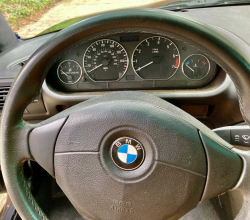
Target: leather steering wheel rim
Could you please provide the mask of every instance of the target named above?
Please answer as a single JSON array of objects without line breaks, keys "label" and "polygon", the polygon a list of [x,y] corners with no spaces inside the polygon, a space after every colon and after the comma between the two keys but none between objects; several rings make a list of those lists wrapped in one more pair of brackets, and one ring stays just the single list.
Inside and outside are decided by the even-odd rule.
[{"label": "leather steering wheel rim", "polygon": [[[6,187],[14,205],[22,219],[48,219],[33,197],[26,183],[22,169],[24,161],[33,158],[28,147],[29,143],[26,137],[37,125],[30,125],[23,121],[22,116],[26,107],[37,95],[40,91],[48,71],[56,60],[63,54],[72,48],[81,43],[83,38],[99,32],[106,31],[116,28],[129,28],[136,27],[151,28],[170,32],[192,41],[201,46],[211,55],[216,58],[216,62],[229,74],[237,89],[240,107],[244,120],[250,125],[250,101],[248,97],[250,93],[250,48],[246,48],[245,44],[239,45],[235,45],[212,28],[204,24],[182,17],[176,13],[163,11],[163,10],[136,9],[134,10],[125,10],[113,12],[89,18],[59,32],[50,39],[35,52],[17,76],[8,95],[2,114],[1,123],[1,166]],[[46,123],[51,122],[49,118]]]}]

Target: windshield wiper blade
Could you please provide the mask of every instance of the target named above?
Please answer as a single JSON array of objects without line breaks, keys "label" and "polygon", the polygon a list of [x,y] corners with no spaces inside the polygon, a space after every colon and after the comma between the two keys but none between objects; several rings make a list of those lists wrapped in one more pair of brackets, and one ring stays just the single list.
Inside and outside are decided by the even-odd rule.
[{"label": "windshield wiper blade", "polygon": [[200,8],[207,7],[222,6],[231,5],[235,5],[250,4],[250,0],[241,0],[243,1],[237,0],[197,0],[178,0],[180,1],[176,1],[168,3],[160,7],[161,9],[170,10],[176,11],[184,9]]}]

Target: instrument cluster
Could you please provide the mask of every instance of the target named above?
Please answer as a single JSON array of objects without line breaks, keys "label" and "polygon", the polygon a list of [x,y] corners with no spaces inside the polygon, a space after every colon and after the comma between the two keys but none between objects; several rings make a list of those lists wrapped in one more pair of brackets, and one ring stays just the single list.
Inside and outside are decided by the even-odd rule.
[{"label": "instrument cluster", "polygon": [[135,34],[112,35],[103,39],[97,39],[81,45],[68,52],[57,61],[51,69],[47,77],[47,83],[51,86],[57,89],[65,92],[76,91],[99,91],[104,90],[145,89],[192,88],[198,88],[206,85],[213,79],[217,71],[217,65],[205,55],[195,48],[180,41],[160,35],[144,34]]}]

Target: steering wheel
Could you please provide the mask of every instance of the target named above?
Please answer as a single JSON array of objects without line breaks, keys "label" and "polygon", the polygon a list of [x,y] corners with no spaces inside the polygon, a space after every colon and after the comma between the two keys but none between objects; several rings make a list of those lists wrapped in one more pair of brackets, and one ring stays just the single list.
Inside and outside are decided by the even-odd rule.
[{"label": "steering wheel", "polygon": [[[180,16],[176,13],[150,9],[135,9],[118,11],[96,16],[80,22],[57,33],[35,52],[17,76],[6,101],[1,120],[1,167],[8,194],[22,219],[48,219],[33,197],[24,177],[23,165],[26,160],[35,160],[54,177],[59,185],[76,209],[84,219],[121,220],[126,219],[141,220],[177,219],[196,207],[198,203],[231,190],[239,190],[242,194],[245,201],[236,219],[249,219],[249,194],[250,190],[249,177],[250,154],[246,151],[237,150],[204,125],[190,115],[162,99],[145,93],[129,91],[112,93],[80,103],[38,124],[30,124],[21,119],[25,108],[39,93],[48,71],[56,60],[63,54],[82,43],[84,38],[103,31],[118,28],[147,28],[166,31],[183,38],[190,43],[194,43],[211,57],[229,74],[237,89],[242,116],[249,125],[250,119],[250,59],[250,48],[243,43],[238,45],[228,36],[224,36],[211,27]],[[132,152],[133,157],[126,163],[118,160],[118,155],[125,150]]]}]

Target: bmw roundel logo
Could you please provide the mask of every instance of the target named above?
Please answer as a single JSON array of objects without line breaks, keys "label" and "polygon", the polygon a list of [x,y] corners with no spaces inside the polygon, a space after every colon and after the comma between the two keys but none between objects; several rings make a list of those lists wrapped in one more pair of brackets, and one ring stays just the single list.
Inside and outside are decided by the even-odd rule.
[{"label": "bmw roundel logo", "polygon": [[111,157],[111,158],[115,165],[121,169],[126,170],[133,170],[137,168],[141,165],[144,160],[145,154],[144,149],[141,143],[135,139],[128,137],[122,137],[118,139],[112,144],[110,151]]}]

